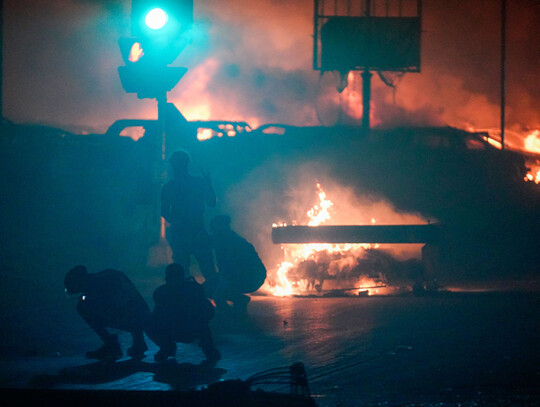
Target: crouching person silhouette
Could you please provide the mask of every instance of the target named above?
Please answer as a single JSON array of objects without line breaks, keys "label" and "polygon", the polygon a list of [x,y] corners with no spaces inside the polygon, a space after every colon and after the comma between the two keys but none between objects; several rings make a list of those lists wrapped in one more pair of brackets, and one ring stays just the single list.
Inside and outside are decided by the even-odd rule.
[{"label": "crouching person silhouette", "polygon": [[255,292],[263,285],[267,275],[267,271],[257,252],[251,243],[231,229],[231,218],[227,215],[218,215],[211,220],[210,225],[212,232],[211,243],[214,250],[219,271],[217,283],[211,293],[218,309],[228,309],[228,303],[232,303],[232,309],[236,311],[245,312],[247,305],[251,299],[247,294]]},{"label": "crouching person silhouette", "polygon": [[127,354],[134,359],[142,359],[147,348],[144,338],[144,331],[145,323],[150,314],[150,309],[138,290],[125,274],[118,270],[108,269],[95,273],[88,273],[87,268],[81,264],[70,270],[66,275],[64,281],[65,290],[70,295],[80,295],[76,310],[83,319],[103,341],[103,345],[98,350],[86,352],[86,357],[90,359],[105,360],[115,360],[121,358],[123,354],[117,335],[109,332],[107,328],[117,329],[130,332],[133,340],[132,346],[127,350]]},{"label": "crouching person silhouette", "polygon": [[166,267],[165,276],[165,284],[155,290],[153,296],[155,307],[148,322],[146,330],[148,337],[158,345],[159,349],[154,358],[158,362],[164,362],[170,357],[176,357],[176,342],[189,343],[198,340],[206,359],[204,363],[213,366],[222,356],[215,346],[213,340],[209,326],[209,321],[214,317],[215,311],[214,306],[206,297],[202,286],[191,277],[186,278],[183,266],[174,262]]}]

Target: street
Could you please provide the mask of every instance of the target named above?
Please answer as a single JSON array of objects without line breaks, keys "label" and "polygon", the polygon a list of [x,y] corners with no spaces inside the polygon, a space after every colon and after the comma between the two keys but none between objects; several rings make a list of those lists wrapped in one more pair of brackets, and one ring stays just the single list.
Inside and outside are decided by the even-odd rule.
[{"label": "street", "polygon": [[[442,293],[434,296],[309,298],[253,296],[245,316],[218,313],[211,325],[216,343],[223,356],[215,367],[203,370],[199,365],[204,356],[195,344],[179,345],[176,363],[158,364],[152,360],[157,346],[148,340],[150,349],[141,363],[130,361],[127,357],[111,365],[86,360],[83,353],[100,345],[99,340],[75,313],[73,299],[63,297],[60,303],[17,313],[24,323],[15,323],[6,309],[3,313],[3,344],[0,377],[2,388],[168,391],[201,388],[215,382],[247,378],[268,369],[288,367],[296,362],[304,363],[311,394],[318,406],[391,404],[400,405],[428,403],[474,403],[490,405],[486,399],[513,404],[518,401],[524,405],[539,405],[538,387],[540,364],[538,317],[540,305],[538,293]],[[262,390],[288,393],[288,384],[260,385]],[[121,332],[120,337],[125,350],[130,344],[129,335]]]}]

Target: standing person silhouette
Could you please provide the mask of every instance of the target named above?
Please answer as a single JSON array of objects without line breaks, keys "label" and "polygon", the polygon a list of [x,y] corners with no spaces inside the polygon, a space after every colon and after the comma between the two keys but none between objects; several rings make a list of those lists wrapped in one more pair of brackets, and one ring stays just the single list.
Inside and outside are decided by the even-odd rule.
[{"label": "standing person silhouette", "polygon": [[208,236],[205,226],[204,218],[205,206],[216,207],[216,196],[208,173],[203,172],[202,177],[190,176],[188,169],[190,158],[187,152],[180,150],[172,154],[169,161],[173,172],[173,178],[163,186],[161,193],[161,215],[170,225],[169,232],[167,238],[173,254],[173,261],[183,266],[187,272],[190,267],[190,255],[194,255],[204,278],[208,281],[214,280],[216,272],[212,252],[208,244]]}]

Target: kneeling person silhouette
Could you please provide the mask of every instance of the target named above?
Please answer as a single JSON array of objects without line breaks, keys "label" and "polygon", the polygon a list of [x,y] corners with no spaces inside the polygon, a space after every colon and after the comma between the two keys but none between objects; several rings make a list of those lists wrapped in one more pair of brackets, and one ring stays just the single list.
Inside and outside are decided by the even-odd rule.
[{"label": "kneeling person silhouette", "polygon": [[179,264],[173,263],[167,266],[165,274],[165,284],[155,290],[153,296],[155,306],[148,323],[146,330],[148,337],[160,347],[154,358],[158,362],[164,362],[170,357],[174,357],[176,353],[176,342],[189,343],[198,340],[206,359],[205,364],[214,365],[222,357],[214,344],[208,322],[214,317],[215,311],[214,306],[206,297],[202,286],[191,277],[186,278],[184,268]]},{"label": "kneeling person silhouette", "polygon": [[248,294],[255,292],[263,285],[267,275],[267,271],[260,257],[252,244],[233,230],[231,226],[231,218],[227,215],[218,215],[211,220],[210,225],[212,231],[211,240],[212,246],[215,250],[215,255],[219,271],[216,276],[210,293],[216,304],[218,310],[223,309],[229,309],[229,303],[233,303],[231,309],[243,313],[247,311],[247,306],[251,299]]},{"label": "kneeling person silhouette", "polygon": [[127,351],[128,355],[135,359],[142,359],[147,348],[144,338],[144,332],[145,322],[150,314],[150,310],[146,302],[135,286],[123,272],[112,269],[108,269],[95,273],[89,273],[84,265],[78,265],[70,270],[66,275],[64,281],[65,290],[70,295],[79,295],[77,311],[83,319],[103,341],[103,345],[98,350],[86,352],[86,357],[90,359],[105,360],[115,360],[121,358],[123,354],[117,335],[109,333],[108,328],[117,329],[130,332],[133,339],[133,344]]}]

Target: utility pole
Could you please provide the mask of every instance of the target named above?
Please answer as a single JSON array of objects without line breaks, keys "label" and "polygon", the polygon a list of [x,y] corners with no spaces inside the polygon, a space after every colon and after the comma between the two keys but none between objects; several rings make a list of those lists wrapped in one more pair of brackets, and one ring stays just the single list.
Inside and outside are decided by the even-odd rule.
[{"label": "utility pole", "polygon": [[[362,75],[362,102],[363,106],[362,123],[362,128],[365,133],[369,132],[370,128],[370,111],[371,89],[371,79],[372,75],[369,69],[370,69],[369,65],[364,68]],[[371,0],[365,0],[365,12],[364,10],[365,17],[369,19],[371,15]],[[368,50],[371,45],[371,29],[368,32]]]},{"label": "utility pole", "polygon": [[4,118],[3,117],[3,48],[4,40],[3,42],[4,24],[4,15],[3,17],[4,9],[4,1],[0,0],[0,119]]},{"label": "utility pole", "polygon": [[507,4],[506,0],[501,0],[501,76],[500,80],[501,86],[501,107],[500,105],[501,117],[500,127],[501,135],[501,149],[504,150],[505,148],[505,110],[506,88],[506,13]]}]

